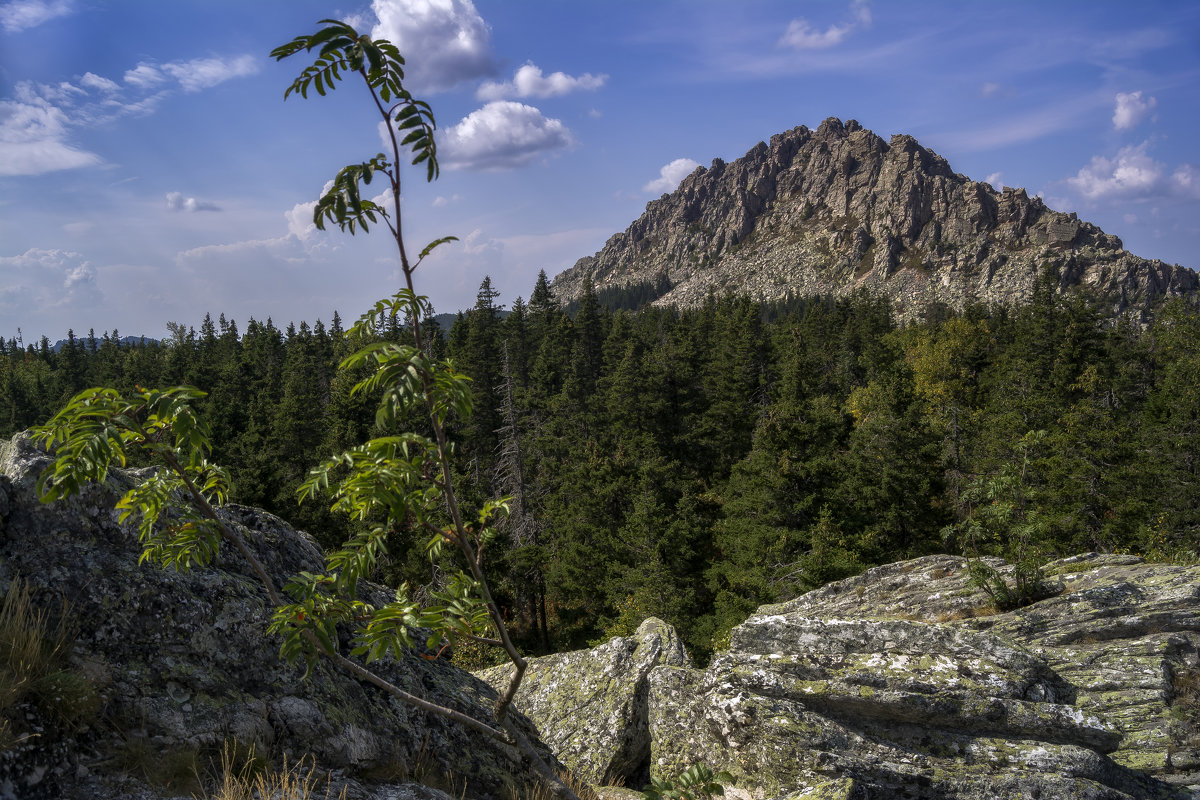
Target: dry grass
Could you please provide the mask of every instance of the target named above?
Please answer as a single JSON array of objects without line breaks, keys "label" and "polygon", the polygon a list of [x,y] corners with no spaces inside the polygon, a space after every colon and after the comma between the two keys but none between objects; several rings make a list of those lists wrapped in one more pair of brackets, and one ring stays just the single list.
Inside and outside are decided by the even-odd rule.
[{"label": "dry grass", "polygon": [[[519,790],[514,788],[509,790],[510,800],[556,800],[557,795],[544,783],[533,785],[528,785]],[[599,800],[595,790],[572,773],[562,772],[558,777],[582,800]]]},{"label": "dry grass", "polygon": [[11,748],[29,736],[19,729],[15,708],[25,702],[35,702],[39,711],[69,725],[91,718],[99,711],[100,699],[93,683],[86,677],[64,667],[73,642],[68,605],[64,599],[56,614],[35,605],[26,583],[19,578],[13,578],[0,606],[0,750]]},{"label": "dry grass", "polygon": [[214,792],[205,795],[206,800],[260,800],[265,797],[274,800],[330,800],[335,797],[344,800],[346,789],[335,795],[328,774],[322,775],[314,765],[307,765],[304,759],[290,767],[285,756],[280,770],[265,769],[252,749],[246,754],[240,754],[235,746],[227,744],[222,753],[219,775]]}]

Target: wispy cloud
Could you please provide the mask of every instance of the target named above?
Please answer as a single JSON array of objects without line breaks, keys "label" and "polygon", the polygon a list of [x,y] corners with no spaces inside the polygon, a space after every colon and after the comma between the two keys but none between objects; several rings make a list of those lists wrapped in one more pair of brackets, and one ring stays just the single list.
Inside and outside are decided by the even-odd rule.
[{"label": "wispy cloud", "polygon": [[952,130],[929,137],[930,143],[937,147],[964,152],[987,150],[1035,140],[1054,133],[1084,125],[1097,108],[1102,108],[1110,102],[1111,95],[1104,92],[1092,92],[1023,113],[1002,115],[977,127],[963,130]]},{"label": "wispy cloud", "polygon": [[8,33],[17,33],[40,25],[52,19],[68,15],[74,12],[74,3],[69,0],[13,0],[0,6],[0,26]]},{"label": "wispy cloud", "polygon": [[259,60],[250,55],[242,55],[231,58],[211,58],[197,59],[185,62],[174,62],[163,65],[162,70],[177,80],[185,92],[194,92],[213,87],[230,79],[256,74],[260,68]]},{"label": "wispy cloud", "polygon": [[106,124],[122,117],[151,113],[172,90],[169,85],[172,80],[185,92],[201,91],[233,78],[253,74],[259,70],[258,60],[248,54],[229,58],[210,58],[159,65],[143,62],[124,73],[123,84],[89,71],[71,81],[50,84],[22,81],[13,86],[13,96],[0,101],[0,175],[35,175],[103,164],[103,158],[72,143],[72,130]]},{"label": "wispy cloud", "polygon": [[228,58],[206,58],[180,62],[171,62],[159,65],[148,62],[142,62],[124,74],[125,83],[141,89],[149,89],[160,86],[173,77],[185,92],[194,92],[210,88],[233,78],[256,74],[260,67],[258,59],[246,54]]},{"label": "wispy cloud", "polygon": [[603,86],[607,79],[607,75],[593,75],[589,73],[574,77],[560,71],[545,76],[540,68],[531,63],[527,63],[517,70],[512,81],[503,82],[485,81],[477,91],[477,98],[484,100],[496,100],[511,97],[531,97],[545,98],[564,95],[577,91],[593,91]]},{"label": "wispy cloud", "polygon": [[32,248],[19,255],[0,258],[0,318],[12,319],[27,315],[30,309],[37,309],[39,313],[55,308],[70,307],[81,307],[98,302],[101,297],[96,284],[96,270],[82,254],[68,250]]},{"label": "wispy cloud", "polygon": [[851,20],[838,24],[831,25],[822,30],[814,28],[805,18],[792,19],[779,42],[780,45],[798,50],[829,48],[841,43],[856,29],[870,25],[872,20],[870,9],[864,0],[856,0],[851,5]]},{"label": "wispy cloud", "polygon": [[68,117],[61,109],[45,101],[29,103],[25,102],[0,101],[0,175],[35,175],[56,171],[97,165],[104,161],[99,156],[68,143]]}]

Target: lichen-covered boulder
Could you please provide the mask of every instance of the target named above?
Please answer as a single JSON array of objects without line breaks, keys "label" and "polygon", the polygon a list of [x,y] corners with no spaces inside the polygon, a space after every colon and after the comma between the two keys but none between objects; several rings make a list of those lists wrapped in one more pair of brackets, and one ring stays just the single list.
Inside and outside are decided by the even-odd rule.
[{"label": "lichen-covered boulder", "polygon": [[[320,661],[305,679],[303,664],[290,666],[279,657],[279,641],[266,632],[270,611],[264,589],[247,562],[234,550],[223,546],[213,566],[181,573],[138,562],[141,551],[135,531],[118,523],[113,504],[132,475],[114,470],[106,486],[90,486],[69,501],[45,505],[36,500],[33,484],[48,460],[25,435],[0,444],[0,590],[19,575],[44,607],[53,609],[66,597],[76,632],[71,668],[92,678],[103,694],[103,705],[94,721],[51,737],[30,740],[20,762],[0,779],[18,787],[17,797],[36,796],[32,788],[19,791],[34,776],[40,796],[58,798],[107,796],[93,765],[128,763],[132,749],[153,753],[158,760],[189,753],[213,754],[228,740],[295,762],[305,756],[353,781],[420,771],[450,773],[468,782],[467,796],[492,797],[535,780],[517,752],[444,718],[408,706]],[[377,670],[399,687],[484,720],[491,720],[495,693],[487,684],[446,662],[412,655],[399,662],[376,662]],[[231,505],[221,511],[226,522],[237,529],[280,586],[289,575],[322,567],[321,553],[308,537],[263,511]],[[51,746],[69,734],[72,743],[66,756]],[[380,587],[367,587],[377,600],[384,598]],[[128,786],[111,796],[137,795]],[[518,721],[537,740],[527,719]]]},{"label": "lichen-covered boulder", "polygon": [[[658,619],[649,617],[631,637],[617,637],[598,647],[531,659],[514,704],[534,722],[542,738],[560,760],[586,780],[600,785],[621,781],[632,787],[646,783],[650,744],[647,720],[648,674],[657,666],[691,667],[691,661],[673,627]],[[500,691],[507,685],[512,667],[504,666],[481,671],[478,675]]]},{"label": "lichen-covered boulder", "polygon": [[1172,775],[1159,761],[1134,758],[1156,748],[1176,765],[1193,752],[1153,737],[1186,715],[1170,710],[1174,676],[1194,662],[1198,570],[1147,566],[1130,559],[1085,558],[1050,567],[1061,594],[1016,612],[999,614],[968,583],[964,560],[938,556],[879,568],[780,605],[766,606],[733,632],[730,650],[716,657],[705,671],[660,666],[649,675],[653,775],[668,777],[699,761],[732,772],[747,797],[946,798],[1040,797],[1092,798],[1192,797],[1190,775]]}]

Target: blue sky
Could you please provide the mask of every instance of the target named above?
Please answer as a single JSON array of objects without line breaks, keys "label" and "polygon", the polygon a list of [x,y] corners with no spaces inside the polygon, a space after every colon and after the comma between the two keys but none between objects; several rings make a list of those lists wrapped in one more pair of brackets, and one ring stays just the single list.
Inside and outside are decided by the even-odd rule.
[{"label": "blue sky", "polygon": [[1197,268],[1200,258],[1200,2],[861,2],[549,0],[370,0],[343,4],[297,0],[135,2],[131,0],[0,0],[0,336],[61,339],[68,329],[162,335],[168,321],[198,326],[205,312],[277,322],[353,317],[399,286],[387,233],[354,236],[311,228],[311,204],[340,166],[369,158],[382,148],[375,113],[361,88],[348,84],[328,98],[282,99],[301,62],[269,60],[268,51],[332,16],[396,41],[408,59],[408,87],[432,104],[439,125],[442,178],[427,185],[414,170],[406,182],[406,227],[412,248],[445,234],[461,237],[421,266],[417,285],[442,312],[470,306],[485,274],[508,301],[529,294],[539,268],[552,275],[591,254],[698,164],[735,159],[772,134],[832,117],[853,118],[885,138],[908,132],[972,179],[1020,187],[1121,237],[1132,253]]}]

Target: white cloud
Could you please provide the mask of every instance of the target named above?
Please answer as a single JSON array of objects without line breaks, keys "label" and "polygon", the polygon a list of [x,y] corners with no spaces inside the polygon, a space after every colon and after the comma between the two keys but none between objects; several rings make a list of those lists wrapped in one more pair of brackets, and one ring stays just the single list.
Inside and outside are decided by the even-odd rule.
[{"label": "white cloud", "polygon": [[302,243],[307,244],[318,232],[313,220],[313,216],[317,201],[297,204],[285,213],[289,234],[297,239]]},{"label": "white cloud", "polygon": [[233,78],[256,74],[260,68],[257,59],[250,55],[242,55],[231,58],[205,58],[182,62],[172,62],[158,66],[144,62],[139,63],[134,69],[126,71],[124,78],[125,82],[141,89],[149,89],[161,85],[169,76],[178,82],[185,92],[194,92],[212,87]]},{"label": "white cloud", "polygon": [[166,195],[167,208],[173,211],[185,211],[189,212],[206,211],[221,211],[220,207],[210,202],[197,200],[195,197],[185,197],[181,192],[171,192]]},{"label": "white cloud", "polygon": [[51,309],[73,306],[83,307],[99,301],[100,294],[96,285],[96,270],[81,254],[65,250],[32,248],[20,255],[0,258],[0,318],[14,319],[29,315],[31,309],[41,312]]},{"label": "white cloud", "polygon": [[1134,128],[1157,104],[1157,99],[1152,96],[1143,101],[1141,90],[1130,93],[1118,93],[1112,120],[1115,130],[1128,130]]},{"label": "white cloud", "polygon": [[185,62],[176,62],[163,65],[162,70],[176,79],[185,92],[194,92],[215,86],[233,78],[256,74],[259,70],[259,62],[252,55],[242,55],[229,59],[215,58],[197,59]]},{"label": "white cloud", "polygon": [[81,86],[106,92],[113,92],[119,90],[119,84],[109,79],[87,72],[80,79]]},{"label": "white cloud", "polygon": [[1080,169],[1076,176],[1069,178],[1067,182],[1086,198],[1090,200],[1121,196],[1127,197],[1151,194],[1159,187],[1165,167],[1147,154],[1147,141],[1139,145],[1122,148],[1113,160],[1098,156],[1092,158],[1090,164]]},{"label": "white cloud", "polygon": [[1169,197],[1188,199],[1200,199],[1200,168],[1188,163],[1181,164],[1168,175],[1166,165],[1152,158],[1147,152],[1149,141],[1122,148],[1113,159],[1096,156],[1074,176],[1066,181],[1088,200],[1129,199]]},{"label": "white cloud", "polygon": [[0,175],[37,175],[49,172],[95,165],[103,161],[98,155],[74,147],[67,143],[67,118],[62,110],[46,102],[32,103],[0,101]]},{"label": "white cloud", "polygon": [[673,191],[683,179],[692,173],[701,164],[689,158],[680,158],[672,161],[660,169],[660,177],[642,186],[643,191],[659,194]]},{"label": "white cloud", "polygon": [[504,249],[503,242],[486,236],[481,229],[476,228],[460,240],[460,248],[462,253],[469,256],[484,256],[497,257]]},{"label": "white cloud", "polygon": [[72,13],[75,5],[68,0],[54,0],[50,2],[43,0],[14,0],[0,7],[0,25],[9,33],[16,33],[42,24],[52,19]]},{"label": "white cloud", "polygon": [[450,197],[438,196],[431,202],[434,207],[444,207],[450,204],[458,202],[462,198],[457,194],[452,194]]},{"label": "white cloud", "polygon": [[156,67],[143,62],[133,69],[125,71],[124,78],[125,82],[141,89],[148,89],[162,84],[166,79]]},{"label": "white cloud", "polygon": [[1172,174],[1171,179],[1172,187],[1178,193],[1191,198],[1200,199],[1200,169],[1191,164],[1181,164]]},{"label": "white cloud", "polygon": [[486,170],[508,169],[525,165],[543,153],[571,146],[574,142],[569,130],[557,119],[546,118],[537,108],[512,101],[495,101],[473,112],[443,134],[439,142],[439,152],[442,165],[449,169]]},{"label": "white cloud", "polygon": [[1002,182],[1003,172],[998,171],[988,175],[985,179],[985,183],[989,184],[998,191],[1001,191],[1003,187]]},{"label": "white cloud", "polygon": [[574,77],[560,71],[545,76],[541,69],[530,61],[517,70],[512,81],[506,82],[487,81],[480,86],[476,93],[478,98],[484,100],[496,100],[508,97],[533,97],[544,98],[565,95],[575,91],[593,91],[603,86],[609,76],[604,74],[596,75],[589,73]]},{"label": "white cloud", "polygon": [[793,19],[778,44],[799,50],[828,48],[837,45],[858,28],[870,25],[872,17],[869,7],[863,0],[856,0],[851,5],[852,20],[841,24],[831,25],[824,30],[815,29],[808,21],[802,18]]},{"label": "white cloud", "polygon": [[447,90],[462,82],[492,75],[496,70],[490,40],[490,29],[477,12],[471,0],[373,0],[372,7],[379,22],[372,30],[371,37],[388,39],[398,47],[406,60],[405,74],[407,87],[417,93]]}]

